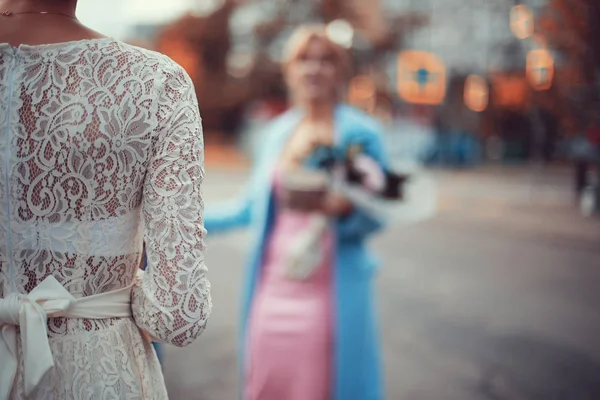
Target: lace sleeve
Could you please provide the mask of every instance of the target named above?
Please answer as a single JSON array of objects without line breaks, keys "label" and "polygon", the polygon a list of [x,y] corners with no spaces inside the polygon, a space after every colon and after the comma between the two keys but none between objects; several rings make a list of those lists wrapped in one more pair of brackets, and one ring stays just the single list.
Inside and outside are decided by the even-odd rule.
[{"label": "lace sleeve", "polygon": [[132,309],[136,324],[154,338],[178,346],[185,346],[194,341],[204,330],[211,308],[210,285],[206,277],[207,270],[204,264],[205,238],[206,232],[203,225],[203,212],[202,185],[204,174],[204,154],[201,119],[192,82],[183,69],[177,66],[161,66],[164,79],[158,90],[158,123],[152,156],[149,162],[145,179],[142,203],[142,216],[145,227],[145,241],[147,260],[147,268],[135,285],[132,296]]}]

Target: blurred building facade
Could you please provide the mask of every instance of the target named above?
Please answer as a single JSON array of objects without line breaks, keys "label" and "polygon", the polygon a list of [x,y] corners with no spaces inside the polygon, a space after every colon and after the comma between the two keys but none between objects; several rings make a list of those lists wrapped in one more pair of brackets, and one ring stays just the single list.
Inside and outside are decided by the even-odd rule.
[{"label": "blurred building facade", "polygon": [[[355,0],[177,0],[169,2],[130,0],[120,5],[130,27],[126,34],[119,34],[132,42],[164,52],[183,65],[194,79],[204,113],[207,132],[238,132],[248,111],[271,109],[273,114],[285,108],[286,96],[279,65],[283,44],[295,26],[308,22],[328,22],[340,19],[350,22],[354,30],[352,45],[356,76],[368,76],[375,85],[374,99],[355,99],[357,105],[386,118],[399,115],[424,121],[439,132],[466,132],[480,141],[503,139],[518,159],[531,157],[538,132],[556,142],[559,136],[572,135],[581,130],[582,119],[578,112],[589,99],[590,67],[582,68],[586,57],[576,51],[592,39],[583,36],[570,48],[556,38],[556,31],[566,32],[563,36],[576,37],[578,28],[569,24],[568,0],[526,0],[519,2],[531,8],[536,18],[536,39],[518,40],[510,30],[510,10],[517,2],[513,0],[381,0],[370,2]],[[446,99],[442,104],[425,106],[407,103],[398,96],[398,54],[404,50],[417,50],[434,54],[443,61],[448,79]],[[546,46],[550,49],[556,63],[552,88],[542,91],[535,91],[527,81],[525,70],[528,51]],[[464,82],[471,73],[483,77],[489,86],[490,99],[484,111],[474,112],[466,107],[464,99]],[[572,0],[593,11],[594,0]],[[268,107],[253,107],[256,102],[267,103]],[[594,24],[587,22],[585,32]]]}]

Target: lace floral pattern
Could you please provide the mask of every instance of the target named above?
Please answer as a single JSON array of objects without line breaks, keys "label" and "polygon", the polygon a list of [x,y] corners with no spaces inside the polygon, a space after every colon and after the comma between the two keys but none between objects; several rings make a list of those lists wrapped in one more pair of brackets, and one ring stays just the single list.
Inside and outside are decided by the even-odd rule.
[{"label": "lace floral pattern", "polygon": [[[204,242],[202,184],[204,175],[202,127],[193,85],[184,70],[162,55],[105,38],[63,44],[14,48],[0,43],[0,299],[11,293],[28,293],[50,274],[77,298],[125,287],[137,279],[132,294],[133,321],[50,319],[49,334],[56,365],[35,399],[59,399],[167,398],[156,359],[138,328],[161,340],[182,347],[192,342],[204,330],[211,307],[209,285],[204,264]],[[145,241],[149,265],[143,277],[136,278]],[[13,398],[23,398],[19,384]]]}]

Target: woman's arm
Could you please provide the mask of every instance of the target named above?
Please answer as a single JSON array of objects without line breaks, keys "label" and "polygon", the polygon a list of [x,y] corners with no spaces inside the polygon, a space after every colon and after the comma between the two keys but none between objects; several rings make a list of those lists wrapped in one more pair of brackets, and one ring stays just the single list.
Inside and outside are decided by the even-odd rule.
[{"label": "woman's arm", "polygon": [[161,71],[164,78],[158,89],[158,125],[152,154],[149,160],[143,191],[142,210],[147,267],[135,284],[132,293],[132,310],[135,321],[145,334],[164,342],[183,347],[194,341],[204,330],[211,311],[210,285],[206,276],[207,270],[204,264],[205,242],[206,232],[203,225],[203,207],[202,186],[204,175],[204,151],[201,120],[192,82],[182,68],[173,64],[166,64]]},{"label": "woman's arm", "polygon": [[209,234],[213,234],[224,233],[235,229],[247,227],[251,222],[252,201],[250,195],[245,193],[235,200],[224,204],[213,207],[208,207],[205,214],[204,225]]},{"label": "woman's arm", "polygon": [[275,121],[270,123],[266,133],[247,184],[241,194],[231,201],[221,202],[208,206],[204,216],[204,223],[209,235],[225,233],[235,229],[246,228],[252,223],[252,217],[257,191],[261,189],[260,178],[260,174],[264,167],[264,163],[269,157],[269,152],[272,147],[278,127]]}]

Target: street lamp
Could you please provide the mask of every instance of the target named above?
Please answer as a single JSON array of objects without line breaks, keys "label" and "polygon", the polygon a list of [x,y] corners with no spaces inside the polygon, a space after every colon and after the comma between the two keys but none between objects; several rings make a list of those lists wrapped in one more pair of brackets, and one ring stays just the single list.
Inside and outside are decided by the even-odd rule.
[{"label": "street lamp", "polygon": [[475,112],[482,112],[487,108],[489,101],[489,90],[487,81],[482,76],[476,75],[469,75],[465,81],[464,94],[464,101],[468,108]]},{"label": "street lamp", "polygon": [[510,26],[513,33],[517,38],[522,40],[527,38],[531,36],[534,32],[534,17],[533,12],[527,5],[520,4],[512,7],[510,13]]},{"label": "street lamp", "polygon": [[554,59],[551,54],[547,49],[539,49],[530,51],[527,56],[526,67],[527,76],[534,89],[540,91],[549,89],[552,85],[554,74]]},{"label": "street lamp", "polygon": [[328,37],[334,42],[346,48],[351,48],[354,40],[354,29],[350,23],[345,20],[339,19],[333,21],[328,24],[326,28]]},{"label": "street lamp", "polygon": [[356,76],[350,81],[348,93],[348,101],[353,105],[368,112],[374,112],[376,105],[376,85],[372,78],[368,76]]}]

